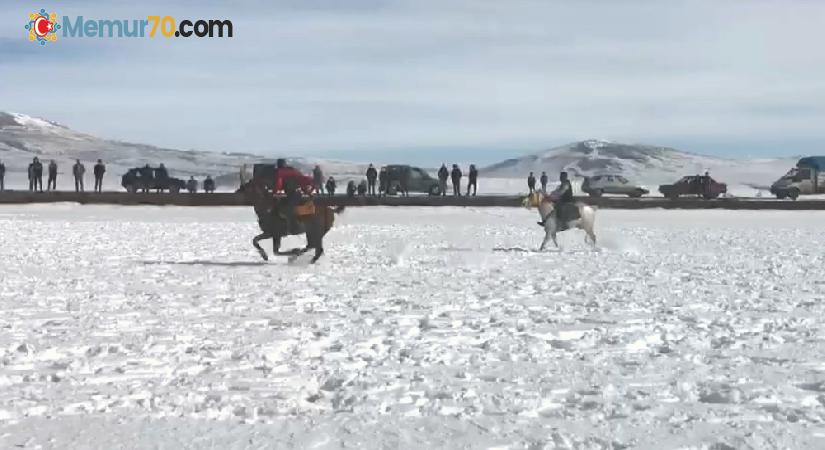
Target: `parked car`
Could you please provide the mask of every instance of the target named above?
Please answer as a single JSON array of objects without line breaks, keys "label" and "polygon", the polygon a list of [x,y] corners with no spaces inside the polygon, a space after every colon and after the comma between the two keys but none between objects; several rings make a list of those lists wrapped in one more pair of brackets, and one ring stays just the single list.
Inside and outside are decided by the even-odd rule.
[{"label": "parked car", "polygon": [[408,177],[408,192],[425,193],[429,195],[441,195],[438,180],[429,175],[426,171],[420,168],[407,165],[386,165],[387,172],[388,186],[387,195],[394,195],[400,191],[401,179],[406,170]]},{"label": "parked car", "polygon": [[693,195],[700,196],[706,199],[713,199],[727,192],[727,188],[726,184],[717,182],[708,175],[697,175],[693,176],[686,176],[675,183],[670,185],[660,185],[659,190],[666,198],[675,199],[682,195]]},{"label": "parked car", "polygon": [[153,190],[167,190],[172,193],[177,193],[186,188],[186,182],[178,178],[160,175],[166,173],[166,169],[156,168],[150,168],[149,171],[152,175],[147,177],[142,175],[148,170],[144,167],[142,168],[134,168],[130,169],[122,177],[121,185],[130,193],[134,193],[144,189]]},{"label": "parked car", "polygon": [[640,197],[649,193],[649,191],[631,182],[620,175],[597,175],[595,176],[585,177],[581,187],[582,191],[593,197],[599,197],[604,194],[609,194],[626,195],[636,198]]}]

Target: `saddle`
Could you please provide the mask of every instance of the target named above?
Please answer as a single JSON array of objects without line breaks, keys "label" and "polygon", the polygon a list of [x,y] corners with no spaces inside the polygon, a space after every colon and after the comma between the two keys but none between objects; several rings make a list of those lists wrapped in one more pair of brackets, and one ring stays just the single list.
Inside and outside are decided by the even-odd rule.
[{"label": "saddle", "polygon": [[294,207],[294,214],[296,218],[301,219],[310,216],[315,215],[316,209],[314,202],[310,200],[298,205]]},{"label": "saddle", "polygon": [[554,208],[551,212],[539,225],[544,226],[544,222],[547,220],[556,220],[557,227],[557,231],[564,231],[569,229],[569,222],[579,219],[580,215],[579,209],[575,203],[564,202],[560,203],[557,202]]}]

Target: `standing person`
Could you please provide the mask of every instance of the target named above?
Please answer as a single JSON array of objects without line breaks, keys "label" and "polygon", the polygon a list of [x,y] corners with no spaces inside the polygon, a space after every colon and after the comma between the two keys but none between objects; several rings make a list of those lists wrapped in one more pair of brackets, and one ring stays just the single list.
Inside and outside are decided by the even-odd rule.
[{"label": "standing person", "polygon": [[407,197],[409,196],[408,188],[411,169],[407,166],[403,166],[401,170],[399,181],[400,195]]},{"label": "standing person", "polygon": [[76,192],[84,192],[84,184],[85,166],[81,163],[79,159],[78,159],[73,167],[73,174],[75,182],[75,188]]},{"label": "standing person", "polygon": [[47,190],[51,191],[56,189],[57,165],[55,160],[51,160],[48,167],[48,173]]},{"label": "standing person", "polygon": [[531,173],[530,171],[527,182],[528,183],[529,193],[532,194],[535,192],[536,179],[532,171]]},{"label": "standing person", "polygon": [[4,180],[6,169],[5,165],[1,160],[0,163],[0,192],[4,191],[5,189],[4,184]]},{"label": "standing person", "polygon": [[198,183],[194,178],[194,176],[190,176],[190,178],[187,182],[186,186],[189,193],[196,193],[197,191]]},{"label": "standing person", "polygon": [[149,164],[146,164],[140,171],[140,175],[142,190],[143,193],[148,193],[154,175],[152,170]]},{"label": "standing person", "polygon": [[541,187],[541,191],[545,193],[546,193],[546,189],[548,182],[548,178],[547,173],[543,171],[540,178]]},{"label": "standing person", "polygon": [[379,174],[379,196],[382,195],[387,196],[389,188],[389,183],[388,172],[386,166],[381,167]]},{"label": "standing person", "polygon": [[93,168],[93,171],[95,179],[95,192],[102,192],[102,182],[106,169],[105,165],[103,164],[101,159],[98,159],[97,162]]},{"label": "standing person", "polygon": [[207,176],[203,183],[203,188],[206,193],[214,193],[215,189],[215,182],[212,178],[211,175],[207,175]]},{"label": "standing person", "polygon": [[438,172],[439,186],[442,196],[446,196],[447,190],[447,180],[449,177],[449,173],[447,168],[445,164],[442,165]]},{"label": "standing person", "polygon": [[326,183],[326,189],[327,195],[331,197],[335,195],[336,186],[336,182],[332,176],[330,176]]},{"label": "standing person", "polygon": [[36,156],[33,162],[33,170],[35,186],[35,190],[39,190],[39,192],[43,192],[42,184],[43,172],[43,165]]},{"label": "standing person", "polygon": [[472,196],[476,196],[477,190],[477,182],[478,172],[475,165],[471,163],[469,170],[468,178],[469,178],[467,189],[467,196],[471,196],[470,195],[471,186],[473,191]]},{"label": "standing person", "polygon": [[29,185],[29,191],[33,191],[34,189],[34,162],[33,162],[29,164],[27,169]]},{"label": "standing person", "polygon": [[368,194],[374,196],[376,195],[376,181],[378,177],[377,171],[371,163],[366,171],[366,175],[368,184]]},{"label": "standing person", "polygon": [[317,192],[322,193],[324,192],[324,178],[323,173],[319,165],[316,165],[313,170],[313,177],[314,187]]},{"label": "standing person", "polygon": [[461,187],[460,182],[462,177],[462,173],[457,164],[452,165],[451,177],[453,188],[454,196],[460,196]]}]

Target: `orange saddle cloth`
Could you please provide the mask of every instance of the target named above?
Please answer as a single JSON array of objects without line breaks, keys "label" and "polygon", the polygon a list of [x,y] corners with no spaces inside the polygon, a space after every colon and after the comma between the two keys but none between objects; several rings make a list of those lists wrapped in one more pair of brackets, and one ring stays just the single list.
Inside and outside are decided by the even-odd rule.
[{"label": "orange saddle cloth", "polygon": [[314,215],[316,210],[314,202],[310,201],[295,207],[295,216],[298,217],[309,216]]}]

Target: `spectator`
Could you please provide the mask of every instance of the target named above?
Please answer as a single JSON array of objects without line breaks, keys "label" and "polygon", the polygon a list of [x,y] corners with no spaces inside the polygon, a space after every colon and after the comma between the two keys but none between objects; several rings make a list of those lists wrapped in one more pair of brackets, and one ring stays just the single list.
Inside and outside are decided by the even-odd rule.
[{"label": "spectator", "polygon": [[372,163],[370,164],[366,172],[368,187],[369,195],[376,196],[376,181],[378,177],[378,174]]},{"label": "spectator", "polygon": [[146,164],[140,171],[140,176],[142,188],[142,192],[147,193],[149,192],[149,188],[151,184],[153,177],[153,171],[149,165],[150,164]]},{"label": "spectator", "polygon": [[409,182],[410,174],[411,170],[409,166],[404,166],[401,170],[399,182],[400,191],[400,195],[406,197],[410,196],[408,191],[409,187]]},{"label": "spectator", "polygon": [[387,195],[389,188],[389,179],[388,172],[386,167],[382,167],[379,173],[379,195]]},{"label": "spectator", "polygon": [[476,196],[477,192],[477,182],[478,172],[475,165],[471,163],[469,170],[468,178],[469,178],[467,189],[467,196],[470,196],[470,192],[471,186],[473,191],[472,196]]},{"label": "spectator", "polygon": [[322,194],[324,191],[324,178],[323,173],[319,165],[316,165],[313,170],[313,177],[314,187],[316,191]]},{"label": "spectator", "polygon": [[541,191],[545,193],[546,193],[546,189],[548,182],[548,178],[547,173],[543,171],[540,178],[541,187]]},{"label": "spectator", "polygon": [[457,164],[453,164],[451,172],[451,180],[452,180],[454,196],[460,196],[461,188],[460,182],[463,175]]},{"label": "spectator", "polygon": [[48,167],[48,173],[47,190],[51,191],[56,189],[57,165],[55,160],[51,160]]},{"label": "spectator", "polygon": [[531,193],[532,195],[535,191],[536,180],[534,175],[533,172],[530,172],[527,181],[530,195]]},{"label": "spectator", "polygon": [[336,187],[336,183],[333,177],[331,176],[330,176],[326,183],[326,191],[328,196],[333,196],[335,195]]},{"label": "spectator", "polygon": [[43,170],[43,165],[36,156],[33,162],[34,186],[35,190],[39,190],[39,192],[43,192],[42,186]]},{"label": "spectator", "polygon": [[214,193],[214,192],[216,188],[215,182],[210,175],[208,175],[203,183],[203,188],[206,193]]},{"label": "spectator", "polygon": [[158,182],[156,185],[156,189],[158,193],[162,192],[164,188],[168,185],[168,172],[163,163],[161,163],[159,167],[155,171],[155,175]]},{"label": "spectator", "polygon": [[73,173],[75,184],[75,188],[76,192],[84,192],[84,184],[85,166],[81,163],[79,159],[78,159],[73,167]]},{"label": "spectator", "polygon": [[368,185],[367,181],[363,180],[359,183],[359,184],[357,188],[357,192],[359,196],[363,196],[367,195]]},{"label": "spectator", "polygon": [[34,190],[34,162],[33,162],[28,165],[27,171],[28,173],[29,188],[29,192]]},{"label": "spectator", "polygon": [[357,188],[355,182],[352,180],[350,180],[347,185],[347,196],[350,197],[354,197],[356,193]]},{"label": "spectator", "polygon": [[187,182],[187,191],[190,193],[197,193],[198,183],[194,178],[194,176],[190,176],[190,178]]},{"label": "spectator", "polygon": [[93,171],[95,179],[95,192],[102,192],[102,182],[106,169],[105,165],[103,164],[101,159],[98,159],[97,162],[93,168]]},{"label": "spectator", "polygon": [[442,196],[446,196],[447,188],[447,180],[449,177],[449,172],[444,163],[438,171],[439,187]]},{"label": "spectator", "polygon": [[5,164],[0,161],[0,192],[1,192],[5,190],[4,181],[6,169]]}]

